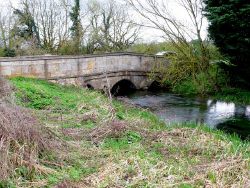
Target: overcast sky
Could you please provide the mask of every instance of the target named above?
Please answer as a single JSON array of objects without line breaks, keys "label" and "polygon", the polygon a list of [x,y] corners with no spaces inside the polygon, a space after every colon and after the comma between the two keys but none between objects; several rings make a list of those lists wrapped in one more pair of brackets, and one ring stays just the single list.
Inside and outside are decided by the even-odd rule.
[{"label": "overcast sky", "polygon": [[[182,20],[184,24],[190,25],[187,23],[190,23],[188,19],[188,16],[180,5],[176,3],[176,0],[166,0],[170,6],[170,10],[173,14],[178,20]],[[141,39],[142,37],[143,41],[162,41],[162,33],[159,31],[153,29],[145,28],[142,30]],[[0,8],[2,13],[4,10],[5,9],[11,5],[17,8],[19,0],[0,0]],[[207,26],[208,24],[206,20],[205,20],[203,24],[202,35],[203,38],[206,38],[207,34]],[[135,16],[135,21],[140,21],[137,19],[140,19],[140,16]],[[81,0],[86,2],[89,0]],[[124,0],[117,0],[122,2]],[[141,0],[142,3],[145,0]]]}]

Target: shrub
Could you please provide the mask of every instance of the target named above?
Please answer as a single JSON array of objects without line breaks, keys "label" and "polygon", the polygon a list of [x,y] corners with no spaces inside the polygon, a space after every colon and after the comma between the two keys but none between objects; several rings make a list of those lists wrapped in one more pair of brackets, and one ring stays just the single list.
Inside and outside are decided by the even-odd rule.
[{"label": "shrub", "polygon": [[14,49],[6,48],[3,50],[3,56],[6,57],[15,57],[16,55],[16,53]]},{"label": "shrub", "polygon": [[178,93],[189,94],[187,95],[194,94],[199,94],[203,95],[208,94],[212,94],[226,87],[228,82],[228,79],[226,73],[217,65],[210,65],[210,66],[207,72],[201,72],[195,75],[194,77],[186,79],[173,86],[173,91]]},{"label": "shrub", "polygon": [[69,41],[58,48],[58,54],[63,55],[81,55],[85,53],[86,53],[86,50],[82,45],[79,50],[76,45],[75,42],[71,41]]},{"label": "shrub", "polygon": [[0,57],[4,57],[4,49],[2,48],[0,48]]}]

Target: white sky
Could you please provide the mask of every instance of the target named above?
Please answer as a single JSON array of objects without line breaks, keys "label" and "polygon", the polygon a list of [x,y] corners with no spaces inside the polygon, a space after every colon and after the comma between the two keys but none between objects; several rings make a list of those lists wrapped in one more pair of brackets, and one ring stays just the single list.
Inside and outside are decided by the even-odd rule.
[{"label": "white sky", "polygon": [[[154,41],[162,41],[162,34],[160,31],[152,29],[147,28],[143,28],[141,32],[141,37],[143,41],[151,42]],[[183,20],[185,24],[186,23],[189,23],[188,17],[183,10],[181,6],[176,3],[176,0],[166,0],[171,6],[170,5],[171,9],[170,10],[173,14],[178,20]],[[0,0],[0,13],[4,11],[4,9],[5,9],[11,5],[14,7],[17,7],[18,3],[19,0]],[[203,24],[202,35],[203,38],[206,38],[207,34],[207,27],[208,25],[207,20],[204,20]],[[139,21],[140,17],[138,16],[136,16],[135,21]],[[84,1],[88,1],[86,0],[81,0]],[[144,0],[142,0],[143,3]],[[118,0],[121,1],[123,0]]]}]

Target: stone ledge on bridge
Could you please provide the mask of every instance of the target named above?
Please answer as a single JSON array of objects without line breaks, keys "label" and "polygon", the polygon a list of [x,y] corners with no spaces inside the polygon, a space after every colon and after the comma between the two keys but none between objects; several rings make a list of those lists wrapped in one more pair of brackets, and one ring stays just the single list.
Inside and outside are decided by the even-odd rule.
[{"label": "stone ledge on bridge", "polygon": [[71,84],[83,86],[90,85],[97,89],[102,89],[106,87],[107,77],[110,81],[111,88],[118,80],[127,79],[133,81],[136,87],[139,89],[146,87],[149,83],[147,76],[148,73],[151,72],[159,57],[135,53],[122,52],[120,53],[111,53],[94,55],[76,56],[36,56],[28,57],[6,58],[0,58],[0,74],[5,77],[16,77],[18,76],[45,79],[64,84]]}]

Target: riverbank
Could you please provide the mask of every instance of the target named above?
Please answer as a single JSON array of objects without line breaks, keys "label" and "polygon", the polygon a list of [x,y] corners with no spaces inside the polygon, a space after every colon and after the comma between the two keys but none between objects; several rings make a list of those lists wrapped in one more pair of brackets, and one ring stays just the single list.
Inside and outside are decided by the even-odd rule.
[{"label": "riverbank", "polygon": [[215,99],[222,100],[230,102],[232,102],[243,105],[249,105],[250,103],[250,91],[240,89],[236,88],[226,88],[228,89],[224,89],[219,93],[213,95],[211,96]]},{"label": "riverbank", "polygon": [[[239,88],[233,88],[227,87],[229,88],[222,88],[221,91],[213,93],[210,93],[199,97],[201,97],[210,98],[215,100],[228,102],[232,102],[236,104],[243,105],[250,105],[250,91],[241,89]],[[194,93],[186,93],[183,91],[182,91],[178,93],[185,96],[193,97],[198,95]]]},{"label": "riverbank", "polygon": [[165,83],[162,87],[167,87],[169,92],[182,95],[184,96],[193,97],[209,98],[221,101],[230,102],[232,102],[241,105],[250,105],[250,90],[229,86],[226,82],[223,84],[219,84],[219,86],[213,85],[216,83],[211,82],[212,85],[206,85],[202,82],[211,81],[209,77],[205,79],[200,83],[196,83],[195,80],[190,79],[188,80],[175,85],[170,85],[169,83]]},{"label": "riverbank", "polygon": [[[21,78],[11,80],[16,89],[15,94],[17,103],[29,109],[49,131],[53,133],[52,137],[58,138],[57,142],[61,143],[59,148],[53,148],[42,154],[35,163],[23,164],[1,185],[15,185],[25,187],[31,186],[38,187],[44,186],[71,187],[193,187],[197,186],[242,187],[249,185],[249,162],[250,156],[249,143],[243,142],[237,137],[229,136],[221,132],[208,129],[203,126],[191,125],[185,125],[178,127],[168,127],[153,114],[149,111],[132,107],[117,101],[111,101],[101,93],[74,87],[67,87],[49,83],[45,81]],[[31,168],[37,165],[41,168]]]}]

